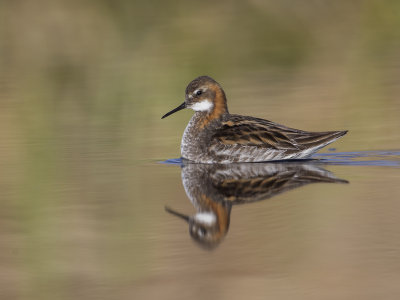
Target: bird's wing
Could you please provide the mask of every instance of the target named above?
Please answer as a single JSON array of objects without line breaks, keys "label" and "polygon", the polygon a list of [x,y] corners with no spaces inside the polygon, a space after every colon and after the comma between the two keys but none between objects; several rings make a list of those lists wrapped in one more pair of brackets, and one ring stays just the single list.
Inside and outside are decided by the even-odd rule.
[{"label": "bird's wing", "polygon": [[222,122],[221,127],[217,129],[212,138],[226,145],[235,145],[254,146],[279,150],[298,150],[299,146],[295,139],[291,136],[302,133],[304,132],[298,130],[286,127],[267,120],[257,118],[234,115],[230,115],[228,119]]},{"label": "bird's wing", "polygon": [[228,145],[234,145],[236,144],[248,146],[254,146],[279,150],[299,150],[326,145],[332,142],[347,133],[346,131],[312,132],[304,131],[288,127],[266,120],[258,118],[236,115],[230,115],[228,119],[222,122],[220,128],[218,128],[212,138],[223,144]]}]

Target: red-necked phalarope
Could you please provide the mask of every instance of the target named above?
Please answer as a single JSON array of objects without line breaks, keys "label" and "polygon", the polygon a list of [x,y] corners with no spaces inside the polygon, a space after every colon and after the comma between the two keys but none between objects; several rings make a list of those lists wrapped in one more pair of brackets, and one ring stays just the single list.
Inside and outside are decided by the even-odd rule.
[{"label": "red-necked phalarope", "polygon": [[189,83],[186,89],[185,101],[181,105],[164,115],[162,119],[184,108],[192,108],[195,112],[183,134],[181,145],[181,154],[183,158],[200,163],[258,162],[276,160],[301,159],[309,158],[313,153],[344,135],[348,131],[309,132],[291,128],[263,119],[247,116],[235,115],[228,112],[226,96],[221,86],[213,79],[207,76],[200,76]]}]

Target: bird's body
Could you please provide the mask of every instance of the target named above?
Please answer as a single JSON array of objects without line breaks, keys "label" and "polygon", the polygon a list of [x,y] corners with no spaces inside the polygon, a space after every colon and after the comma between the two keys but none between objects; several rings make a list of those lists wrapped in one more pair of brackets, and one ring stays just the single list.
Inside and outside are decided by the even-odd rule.
[{"label": "bird's body", "polygon": [[185,101],[181,106],[166,114],[163,118],[183,108],[192,108],[195,112],[184,132],[181,144],[181,154],[183,158],[200,163],[222,163],[245,162],[254,162],[295,159],[307,159],[315,152],[344,135],[348,131],[309,132],[291,128],[266,120],[254,117],[229,114],[227,107],[225,93],[218,83],[208,76],[201,76],[192,81],[187,87]]}]

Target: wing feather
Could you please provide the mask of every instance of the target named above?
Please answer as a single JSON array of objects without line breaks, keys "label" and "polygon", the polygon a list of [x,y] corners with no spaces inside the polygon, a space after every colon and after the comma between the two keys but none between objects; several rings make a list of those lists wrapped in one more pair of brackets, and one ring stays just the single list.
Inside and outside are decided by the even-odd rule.
[{"label": "wing feather", "polygon": [[328,144],[338,138],[344,135],[347,131],[315,132],[309,132],[287,127],[270,121],[258,118],[236,115],[229,115],[229,119],[223,122],[221,127],[217,130],[211,138],[225,145],[233,145],[254,146],[258,148],[262,148],[278,150],[292,151],[296,151]]},{"label": "wing feather", "polygon": [[217,130],[213,136],[213,138],[226,145],[236,145],[253,146],[265,148],[269,148],[279,150],[290,150],[288,149],[298,150],[299,148],[295,139],[290,136],[294,131],[291,129],[266,120],[251,117],[247,117],[234,115],[230,115],[229,121],[222,122],[222,126]]}]

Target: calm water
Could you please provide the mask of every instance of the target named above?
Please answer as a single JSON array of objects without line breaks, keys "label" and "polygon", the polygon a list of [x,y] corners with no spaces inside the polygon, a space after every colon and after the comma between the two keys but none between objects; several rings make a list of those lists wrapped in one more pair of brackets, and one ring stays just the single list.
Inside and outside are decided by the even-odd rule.
[{"label": "calm water", "polygon": [[[135,1],[39,1],[0,1],[0,299],[388,299],[400,299],[400,263],[400,1],[336,1],[329,3],[314,1],[297,5],[290,1],[204,2],[200,8],[197,2]],[[213,76],[225,88],[230,112],[260,117],[303,130],[349,130],[348,134],[316,155],[313,161],[222,166],[185,164],[178,158],[181,135],[191,115],[191,111],[183,111],[161,121],[161,116],[183,102],[185,85],[198,75]]]}]

